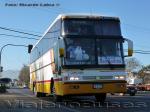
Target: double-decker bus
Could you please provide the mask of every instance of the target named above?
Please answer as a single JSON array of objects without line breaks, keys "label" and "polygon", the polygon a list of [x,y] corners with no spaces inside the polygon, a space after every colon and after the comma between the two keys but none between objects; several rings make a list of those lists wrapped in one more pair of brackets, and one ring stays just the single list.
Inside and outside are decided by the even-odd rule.
[{"label": "double-decker bus", "polygon": [[125,63],[124,59],[125,55],[123,48],[123,42],[127,41],[128,48],[128,52],[127,56],[132,56],[133,48],[132,40],[127,39],[123,38],[121,33],[120,22],[119,18],[115,17],[111,17],[95,15],[73,14],[63,14],[58,16],[50,26],[43,36],[32,49],[30,58],[31,62],[30,67],[30,82],[31,90],[35,93],[37,97],[46,95],[47,94],[53,95],[53,97],[56,101],[61,100],[64,96],[77,95],[93,95],[99,101],[104,101],[107,93],[126,93],[126,78]]}]

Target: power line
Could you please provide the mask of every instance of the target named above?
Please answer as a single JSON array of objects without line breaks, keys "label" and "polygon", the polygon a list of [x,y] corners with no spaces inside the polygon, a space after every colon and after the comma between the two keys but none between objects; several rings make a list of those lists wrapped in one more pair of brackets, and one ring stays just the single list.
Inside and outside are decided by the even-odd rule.
[{"label": "power line", "polygon": [[36,36],[37,37],[42,37],[39,35],[34,34],[21,31],[16,30],[9,28],[4,27],[0,27],[0,29],[1,29],[14,32],[20,33],[28,35]]},{"label": "power line", "polygon": [[150,54],[150,52],[140,52],[136,51],[133,53],[144,54]]},{"label": "power line", "polygon": [[1,35],[5,36],[9,36],[17,38],[22,38],[29,39],[38,40],[40,39],[34,38],[25,37],[21,36],[15,35],[4,34],[0,34]]},{"label": "power line", "polygon": [[[32,30],[30,30],[19,28],[10,28],[12,29],[21,31],[28,32],[36,34],[42,34],[43,32],[36,31]],[[3,26],[4,27],[6,28],[7,27]]]},{"label": "power line", "polygon": [[[19,28],[15,28],[15,30],[17,30],[27,32],[36,34],[40,34],[39,35],[43,33],[43,32],[36,31],[30,30]],[[13,27],[12,29],[14,29]]]},{"label": "power line", "polygon": [[[150,54],[150,51],[140,50],[133,50],[133,53],[142,54]],[[127,52],[127,49],[125,49],[125,52]]]},{"label": "power line", "polygon": [[142,52],[150,52],[150,51],[144,50],[135,50],[133,51]]},{"label": "power line", "polygon": [[[0,29],[11,31],[24,34],[35,36],[39,37],[43,37],[42,36],[34,34],[29,33],[16,30],[15,30],[11,28],[12,29],[4,27],[0,27]],[[46,33],[55,33],[60,31],[60,29],[53,31],[49,31]],[[0,34],[1,35],[9,36],[8,34]],[[20,37],[22,36],[15,36],[13,35],[13,37]],[[28,37],[21,37],[23,38],[27,38]],[[35,39],[37,38],[32,38]],[[12,36],[11,34],[10,37],[11,36]],[[29,37],[29,39],[30,39],[30,38]]]},{"label": "power line", "polygon": [[[4,34],[0,34],[0,35],[13,37],[18,38],[22,38],[29,39],[38,40],[40,39],[34,38],[25,37],[21,36],[15,35]],[[49,37],[45,38],[42,39],[49,39],[56,38],[58,37]],[[50,31],[49,33],[51,33]]]},{"label": "power line", "polygon": [[[150,51],[137,49],[138,50],[134,50],[132,51],[139,52],[149,52],[150,54]],[[126,51],[128,51],[128,49],[123,49]]]}]

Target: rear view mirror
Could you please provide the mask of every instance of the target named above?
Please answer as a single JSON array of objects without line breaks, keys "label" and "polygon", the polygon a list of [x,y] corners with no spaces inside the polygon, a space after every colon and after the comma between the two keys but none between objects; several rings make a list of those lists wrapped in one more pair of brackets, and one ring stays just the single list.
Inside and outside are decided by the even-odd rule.
[{"label": "rear view mirror", "polygon": [[133,42],[131,40],[124,38],[125,42],[126,40],[128,44],[128,55],[126,57],[128,56],[129,57],[133,55]]},{"label": "rear view mirror", "polygon": [[64,48],[60,48],[59,51],[60,57],[64,57]]}]

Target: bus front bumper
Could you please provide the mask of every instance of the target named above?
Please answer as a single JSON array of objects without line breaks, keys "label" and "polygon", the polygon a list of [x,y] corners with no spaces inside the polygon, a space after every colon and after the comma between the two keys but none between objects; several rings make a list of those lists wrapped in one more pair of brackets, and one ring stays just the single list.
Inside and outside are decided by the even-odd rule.
[{"label": "bus front bumper", "polygon": [[126,91],[126,81],[124,80],[111,80],[107,81],[109,80],[105,81],[104,80],[102,81],[80,81],[64,82],[62,84],[62,95],[92,95],[102,93],[125,93]]}]

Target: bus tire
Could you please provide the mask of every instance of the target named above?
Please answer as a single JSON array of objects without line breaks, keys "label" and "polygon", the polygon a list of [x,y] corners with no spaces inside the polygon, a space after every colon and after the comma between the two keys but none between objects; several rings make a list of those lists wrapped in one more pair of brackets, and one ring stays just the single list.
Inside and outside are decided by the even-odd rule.
[{"label": "bus tire", "polygon": [[104,103],[106,99],[106,93],[102,93],[95,95],[96,100],[102,104],[104,104]]},{"label": "bus tire", "polygon": [[36,88],[34,86],[34,91],[33,92],[36,97],[41,97],[41,93],[36,91]]},{"label": "bus tire", "polygon": [[135,96],[135,93],[130,93],[130,96]]},{"label": "bus tire", "polygon": [[56,95],[54,86],[53,85],[53,90],[52,95],[54,103],[55,102],[61,102],[62,100],[62,96],[58,95]]},{"label": "bus tire", "polygon": [[41,93],[41,97],[46,97],[46,93]]},{"label": "bus tire", "polygon": [[55,95],[54,93],[53,97],[53,101],[56,102],[61,102],[62,100],[62,96],[58,95]]},{"label": "bus tire", "polygon": [[62,100],[62,96],[58,95],[56,95],[55,90],[54,81],[52,77],[51,82],[50,88],[53,99],[54,102],[61,102]]},{"label": "bus tire", "polygon": [[55,79],[51,78],[50,86],[50,90],[51,94],[54,94],[54,80]]}]

